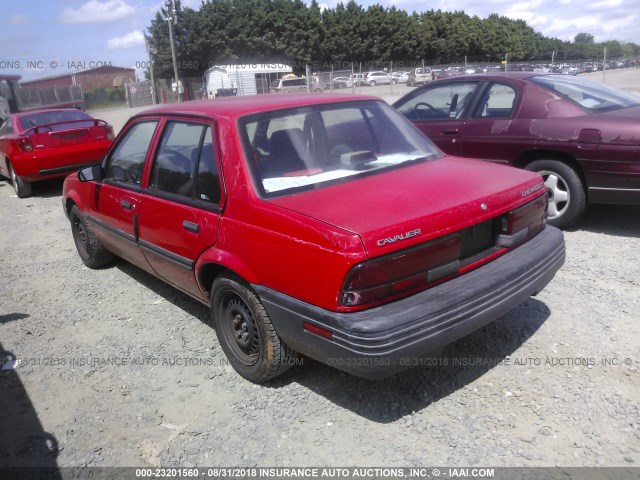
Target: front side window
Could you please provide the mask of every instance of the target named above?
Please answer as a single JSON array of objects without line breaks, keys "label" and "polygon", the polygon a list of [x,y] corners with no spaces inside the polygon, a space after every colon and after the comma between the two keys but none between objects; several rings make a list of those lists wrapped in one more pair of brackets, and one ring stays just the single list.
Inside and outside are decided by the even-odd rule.
[{"label": "front side window", "polygon": [[580,106],[584,109],[591,112],[603,112],[616,110],[640,105],[640,100],[636,97],[616,89],[614,89],[602,83],[574,77],[566,75],[541,75],[529,79],[534,83],[551,90],[567,98]]},{"label": "front side window", "polygon": [[117,181],[136,185],[140,184],[146,156],[157,125],[157,121],[144,121],[136,124],[129,128],[124,137],[120,140],[107,161],[106,168],[106,178]]},{"label": "front side window", "polygon": [[476,81],[470,82],[453,82],[429,87],[418,91],[412,96],[401,103],[394,104],[398,111],[410,120],[429,120],[456,119],[461,117],[464,110],[471,100],[474,92],[480,83]]},{"label": "front side window", "polygon": [[253,171],[256,185],[264,196],[273,197],[307,189],[318,188],[336,182],[350,181],[360,176],[379,172],[414,162],[440,158],[443,154],[429,141],[385,103],[376,101],[364,101],[296,108],[254,115],[240,120],[240,130],[244,143],[246,157]]}]

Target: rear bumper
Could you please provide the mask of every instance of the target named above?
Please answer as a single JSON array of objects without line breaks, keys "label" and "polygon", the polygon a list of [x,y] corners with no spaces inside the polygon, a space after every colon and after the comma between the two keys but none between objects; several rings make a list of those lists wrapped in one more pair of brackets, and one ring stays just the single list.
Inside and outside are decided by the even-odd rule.
[{"label": "rear bumper", "polygon": [[[259,285],[251,285],[261,298],[279,336],[293,349],[312,358],[354,375],[373,379],[386,377],[407,369],[415,364],[415,359],[438,349],[484,326],[539,292],[550,282],[565,261],[565,250],[562,232],[548,225],[542,232],[522,246],[471,272],[415,295],[383,306],[359,312],[339,313],[319,308]],[[309,322],[332,332],[331,341],[303,330],[303,322]]]},{"label": "rear bumper", "polygon": [[86,166],[93,165],[101,161],[111,144],[109,141],[80,145],[76,145],[35,151],[30,153],[25,153],[12,159],[12,166],[16,174],[24,180],[32,182],[52,178],[65,176]]}]

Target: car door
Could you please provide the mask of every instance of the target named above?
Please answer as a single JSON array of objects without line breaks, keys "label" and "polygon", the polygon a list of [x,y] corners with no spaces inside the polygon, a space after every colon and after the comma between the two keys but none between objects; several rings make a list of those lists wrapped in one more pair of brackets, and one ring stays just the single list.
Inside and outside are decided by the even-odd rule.
[{"label": "car door", "polygon": [[145,165],[158,123],[158,119],[143,119],[129,125],[124,133],[108,155],[104,164],[104,178],[96,184],[94,197],[89,209],[88,219],[92,225],[94,233],[106,248],[122,258],[148,271],[152,270],[138,246],[139,230],[138,226],[142,177]]},{"label": "car door", "polygon": [[465,122],[464,116],[470,107],[481,82],[469,80],[436,84],[420,88],[408,96],[404,97],[394,104],[395,108],[408,119],[444,152],[451,155],[457,155],[461,153],[460,141]]},{"label": "car door", "polygon": [[199,299],[203,298],[197,283],[194,269],[197,258],[206,249],[216,243],[220,214],[224,196],[219,173],[218,158],[215,147],[212,122],[208,120],[170,118],[164,123],[154,156],[147,184],[141,201],[139,228],[139,243],[149,263],[160,277],[185,292]]},{"label": "car door", "polygon": [[491,82],[484,85],[477,101],[463,128],[461,146],[461,156],[479,158],[505,164],[512,162],[525,148],[533,146],[534,138],[530,132],[530,120],[517,121],[517,112],[522,96],[515,85],[498,82]]}]

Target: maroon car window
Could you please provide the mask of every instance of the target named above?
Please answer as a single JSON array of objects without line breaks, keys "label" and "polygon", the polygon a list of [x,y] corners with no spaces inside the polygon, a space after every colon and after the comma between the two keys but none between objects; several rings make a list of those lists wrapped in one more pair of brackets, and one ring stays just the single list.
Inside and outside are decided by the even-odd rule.
[{"label": "maroon car window", "polygon": [[603,112],[616,110],[640,105],[640,99],[623,91],[611,88],[601,82],[597,82],[565,75],[542,75],[530,78],[532,82],[554,91],[574,102],[584,109],[590,112]]},{"label": "maroon car window", "polygon": [[253,171],[257,187],[268,198],[334,183],[351,181],[361,175],[367,175],[417,161],[439,158],[443,155],[429,140],[412,127],[387,104],[376,101],[364,101],[342,104],[334,104],[295,108],[255,115],[241,120],[240,130],[244,141],[246,158]]},{"label": "maroon car window", "polygon": [[416,94],[406,99],[404,103],[395,105],[399,112],[410,120],[432,120],[455,119],[460,118],[465,108],[469,103],[473,96],[475,90],[480,83],[476,81],[466,81],[464,82],[453,82],[431,86],[416,91]]},{"label": "maroon car window", "polygon": [[106,179],[138,185],[140,184],[145,160],[155,129],[157,125],[157,121],[144,121],[136,124],[129,128],[122,139],[120,140],[107,161],[106,168]]},{"label": "maroon car window", "polygon": [[481,118],[490,117],[509,117],[512,115],[517,95],[516,90],[508,85],[497,83],[493,83],[490,87],[486,89],[476,107],[473,116]]}]

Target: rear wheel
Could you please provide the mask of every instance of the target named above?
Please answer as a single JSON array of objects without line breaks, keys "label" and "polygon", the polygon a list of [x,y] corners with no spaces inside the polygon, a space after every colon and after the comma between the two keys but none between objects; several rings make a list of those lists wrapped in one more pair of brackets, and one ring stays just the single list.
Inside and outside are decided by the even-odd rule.
[{"label": "rear wheel", "polygon": [[12,184],[18,198],[24,198],[30,196],[32,193],[32,187],[31,183],[24,180],[19,177],[15,173],[11,164],[8,165]]},{"label": "rear wheel", "polygon": [[557,160],[538,160],[528,164],[525,168],[530,171],[534,171],[542,175],[547,191],[549,199],[548,223],[559,228],[570,227],[578,221],[586,209],[586,193],[580,177],[574,169],[565,163]]},{"label": "rear wheel", "polygon": [[274,328],[266,310],[255,293],[238,277],[232,274],[223,274],[215,280],[212,287],[210,303],[212,317],[217,336],[224,352],[235,370],[246,379],[257,383],[269,381],[283,373],[291,367],[297,354],[281,341]]},{"label": "rear wheel", "polygon": [[84,264],[88,267],[94,269],[102,267],[112,262],[114,258],[113,254],[104,248],[91,229],[82,215],[78,207],[74,205],[71,210],[70,217],[72,232],[75,244],[80,257]]},{"label": "rear wheel", "polygon": [[397,79],[392,79],[391,82],[392,85],[396,85],[398,83]]}]

